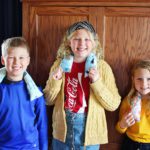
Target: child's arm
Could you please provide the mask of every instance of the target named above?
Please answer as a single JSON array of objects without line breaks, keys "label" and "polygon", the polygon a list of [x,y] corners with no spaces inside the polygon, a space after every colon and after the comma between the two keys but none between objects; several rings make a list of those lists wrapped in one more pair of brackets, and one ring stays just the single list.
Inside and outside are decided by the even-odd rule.
[{"label": "child's arm", "polygon": [[55,62],[51,69],[48,80],[47,80],[45,89],[43,90],[45,98],[46,98],[46,103],[49,105],[53,105],[55,103],[55,99],[60,91],[61,90],[62,80],[62,70],[63,69],[59,68],[60,61],[56,60],[58,61],[55,61]]},{"label": "child's arm", "polygon": [[39,149],[42,150],[48,150],[48,128],[47,115],[45,101],[43,96],[37,99],[36,100],[35,109],[36,119],[37,127],[39,135]]},{"label": "child's arm", "polygon": [[121,98],[118,92],[117,86],[116,85],[114,76],[112,70],[108,64],[105,61],[101,60],[99,65],[98,66],[99,74],[99,78],[94,82],[91,85],[92,90],[95,96],[102,106],[106,109],[110,111],[113,111],[118,108],[119,104],[120,104],[120,100]]},{"label": "child's arm", "polygon": [[119,116],[119,120],[116,126],[116,130],[117,128],[118,132],[123,133],[125,133],[128,127],[133,126],[131,125],[135,124],[134,116],[133,115],[130,108],[130,105],[127,98],[125,98],[122,102],[120,107]]}]

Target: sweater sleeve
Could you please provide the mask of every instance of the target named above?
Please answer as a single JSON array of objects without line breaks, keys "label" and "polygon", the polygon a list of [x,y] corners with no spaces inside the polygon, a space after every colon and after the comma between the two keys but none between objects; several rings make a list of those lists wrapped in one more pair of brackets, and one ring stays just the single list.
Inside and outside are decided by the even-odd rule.
[{"label": "sweater sleeve", "polygon": [[122,102],[120,107],[119,114],[119,120],[116,125],[116,130],[120,133],[122,134],[126,132],[127,128],[121,128],[119,124],[119,123],[123,116],[130,108],[129,109],[129,104],[127,98],[127,96]]},{"label": "sweater sleeve", "polygon": [[43,96],[41,97],[36,100],[35,109],[36,119],[37,127],[39,135],[39,149],[42,150],[48,150],[48,128],[47,115],[45,101]]},{"label": "sweater sleeve", "polygon": [[119,124],[119,122],[117,122],[116,126],[116,130],[120,133],[122,134],[126,132],[127,128],[121,128]]},{"label": "sweater sleeve", "polygon": [[53,105],[55,102],[55,100],[57,96],[61,89],[62,83],[62,79],[58,80],[54,80],[51,75],[54,70],[59,66],[60,62],[61,61],[57,60],[54,62],[54,64],[51,69],[49,75],[49,77],[46,83],[45,89],[43,90],[47,105]]},{"label": "sweater sleeve", "polygon": [[97,99],[104,108],[109,111],[113,111],[118,108],[118,107],[120,103],[121,98],[118,92],[117,86],[116,85],[114,76],[112,71],[110,67],[105,61],[101,60],[99,65],[100,75],[100,79],[93,83],[91,85],[92,90]]}]

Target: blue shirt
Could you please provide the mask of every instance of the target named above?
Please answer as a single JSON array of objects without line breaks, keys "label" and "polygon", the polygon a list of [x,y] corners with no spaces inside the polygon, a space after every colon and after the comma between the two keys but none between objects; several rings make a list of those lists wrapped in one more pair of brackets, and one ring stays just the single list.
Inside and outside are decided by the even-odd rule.
[{"label": "blue shirt", "polygon": [[11,150],[15,149],[28,150],[47,150],[48,148],[48,144],[47,123],[47,119],[46,108],[44,98],[43,96],[37,99],[31,101],[30,96],[27,89],[26,84],[23,80],[18,82],[9,82],[5,79],[0,85],[0,150]]}]

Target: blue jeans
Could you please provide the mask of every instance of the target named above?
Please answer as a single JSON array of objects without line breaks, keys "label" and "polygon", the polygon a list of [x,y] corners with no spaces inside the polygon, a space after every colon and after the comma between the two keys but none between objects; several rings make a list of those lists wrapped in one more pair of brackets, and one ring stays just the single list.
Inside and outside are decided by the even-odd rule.
[{"label": "blue jeans", "polygon": [[67,129],[66,142],[64,143],[56,139],[53,139],[52,144],[52,150],[99,150],[100,146],[101,145],[94,145],[84,146],[85,133],[85,129],[86,119],[87,118],[86,114],[77,113],[73,113],[69,111],[66,111],[66,115]]},{"label": "blue jeans", "polygon": [[150,150],[150,143],[142,143],[136,142],[132,140],[126,136],[125,137],[125,138],[123,142],[121,150]]}]

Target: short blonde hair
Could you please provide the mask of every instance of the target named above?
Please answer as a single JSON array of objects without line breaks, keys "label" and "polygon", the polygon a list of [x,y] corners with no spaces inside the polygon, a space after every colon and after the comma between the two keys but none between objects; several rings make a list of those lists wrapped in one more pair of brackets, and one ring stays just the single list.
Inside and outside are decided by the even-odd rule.
[{"label": "short blonde hair", "polygon": [[10,48],[21,47],[26,48],[28,53],[30,54],[30,50],[27,42],[23,37],[11,37],[13,38],[9,38],[4,41],[1,46],[2,54],[2,56],[6,56],[8,52],[8,51]]}]

